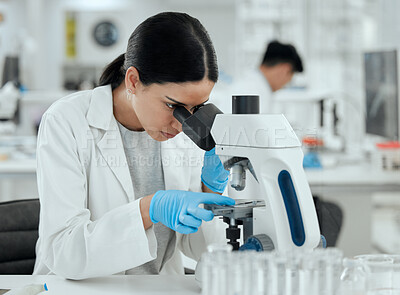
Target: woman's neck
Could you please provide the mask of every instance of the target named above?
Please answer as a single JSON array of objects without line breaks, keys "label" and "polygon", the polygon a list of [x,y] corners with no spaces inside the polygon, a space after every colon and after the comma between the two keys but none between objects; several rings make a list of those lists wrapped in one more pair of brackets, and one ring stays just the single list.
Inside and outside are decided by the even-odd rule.
[{"label": "woman's neck", "polygon": [[133,131],[144,131],[144,130],[140,123],[130,100],[128,100],[124,83],[122,83],[112,91],[113,101],[113,113],[116,120],[126,128]]}]

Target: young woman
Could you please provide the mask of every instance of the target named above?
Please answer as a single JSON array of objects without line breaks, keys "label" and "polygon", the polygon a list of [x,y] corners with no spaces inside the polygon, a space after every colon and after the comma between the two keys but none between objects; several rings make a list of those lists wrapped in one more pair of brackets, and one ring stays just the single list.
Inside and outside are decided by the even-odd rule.
[{"label": "young woman", "polygon": [[129,39],[126,53],[121,55],[106,68],[100,80],[100,86],[92,90],[75,93],[58,101],[50,107],[43,117],[39,131],[37,156],[38,162],[37,172],[41,209],[37,255],[34,274],[56,274],[67,278],[78,279],[122,273],[135,274],[183,273],[179,250],[197,260],[205,248],[217,236],[224,236],[224,232],[216,233],[211,223],[201,225],[213,219],[213,213],[197,206],[202,203],[233,205],[234,200],[220,195],[225,189],[229,175],[213,151],[204,153],[204,161],[198,159],[199,151],[181,131],[181,125],[173,116],[174,106],[181,105],[192,111],[206,102],[218,77],[217,61],[212,43],[206,31],[199,21],[184,13],[161,13],[147,19],[136,28]]}]

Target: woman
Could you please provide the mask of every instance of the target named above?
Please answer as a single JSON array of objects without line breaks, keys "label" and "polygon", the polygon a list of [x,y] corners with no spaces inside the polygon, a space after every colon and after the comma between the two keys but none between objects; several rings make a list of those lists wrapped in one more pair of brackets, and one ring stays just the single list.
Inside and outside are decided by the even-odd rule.
[{"label": "woman", "polygon": [[75,93],[58,101],[50,107],[43,117],[38,136],[38,186],[41,203],[41,211],[38,243],[36,248],[37,256],[34,274],[47,274],[54,273],[67,278],[78,279],[122,273],[131,274],[183,273],[178,248],[187,255],[197,260],[215,234],[214,228],[209,224],[201,226],[202,221],[211,221],[214,214],[197,206],[202,203],[233,205],[235,201],[217,194],[224,192],[229,174],[223,167],[218,157],[212,152],[205,153],[202,170],[198,169],[197,162],[199,151],[181,132],[181,125],[173,116],[174,106],[181,105],[192,111],[206,102],[218,77],[217,61],[211,41],[206,31],[199,21],[186,14],[169,12],[159,14],[149,18],[137,27],[129,39],[126,53],[120,56],[106,68],[100,80],[100,86],[92,90]]}]

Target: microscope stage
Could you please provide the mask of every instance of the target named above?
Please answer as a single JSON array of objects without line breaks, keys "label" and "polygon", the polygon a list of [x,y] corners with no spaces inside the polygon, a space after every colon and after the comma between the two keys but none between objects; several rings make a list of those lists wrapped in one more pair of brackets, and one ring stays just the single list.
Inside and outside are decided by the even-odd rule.
[{"label": "microscope stage", "polygon": [[236,219],[242,219],[251,218],[253,215],[253,208],[265,206],[265,202],[262,200],[237,199],[236,199],[236,204],[232,206],[224,206],[212,204],[204,204],[204,208],[213,212],[215,216],[221,216]]}]

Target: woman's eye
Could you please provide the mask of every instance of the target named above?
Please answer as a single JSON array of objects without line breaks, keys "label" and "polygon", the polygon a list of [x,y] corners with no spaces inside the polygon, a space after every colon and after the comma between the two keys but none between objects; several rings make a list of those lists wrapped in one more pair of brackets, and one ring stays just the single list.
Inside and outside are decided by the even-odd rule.
[{"label": "woman's eye", "polygon": [[198,109],[202,107],[203,105],[204,107],[204,104],[200,104],[202,105],[198,105],[192,108],[191,111],[193,115],[196,111],[200,110]]},{"label": "woman's eye", "polygon": [[171,109],[174,109],[175,107],[175,105],[168,103],[166,103],[166,106]]}]

